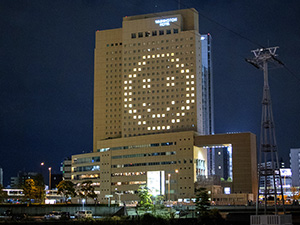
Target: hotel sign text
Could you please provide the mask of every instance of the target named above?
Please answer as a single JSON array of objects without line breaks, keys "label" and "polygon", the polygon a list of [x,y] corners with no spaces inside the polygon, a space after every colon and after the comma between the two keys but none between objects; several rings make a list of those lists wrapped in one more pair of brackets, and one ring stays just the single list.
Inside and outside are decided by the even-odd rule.
[{"label": "hotel sign text", "polygon": [[175,17],[172,18],[160,19],[155,20],[155,23],[158,24],[160,25],[158,26],[170,26],[170,23],[173,22],[177,22],[178,19]]}]

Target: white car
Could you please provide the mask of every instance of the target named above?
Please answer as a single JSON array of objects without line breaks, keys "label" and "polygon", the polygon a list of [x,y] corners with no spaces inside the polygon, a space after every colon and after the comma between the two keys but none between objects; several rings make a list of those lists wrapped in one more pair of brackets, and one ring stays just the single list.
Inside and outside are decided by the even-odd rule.
[{"label": "white car", "polygon": [[77,211],[75,214],[75,218],[79,219],[84,218],[92,218],[92,211],[90,210],[79,210],[81,211]]}]

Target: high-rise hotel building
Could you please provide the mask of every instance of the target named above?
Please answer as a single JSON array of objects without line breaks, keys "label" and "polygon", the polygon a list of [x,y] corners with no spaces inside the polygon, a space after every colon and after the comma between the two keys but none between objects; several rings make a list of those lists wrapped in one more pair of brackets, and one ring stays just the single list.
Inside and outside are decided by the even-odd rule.
[{"label": "high-rise hotel building", "polygon": [[[140,185],[147,185],[153,194],[168,195],[171,200],[194,198],[194,186],[198,176],[207,176],[207,149],[215,145],[229,147],[233,157],[245,154],[250,157],[255,147],[252,134],[237,134],[229,137],[220,135],[221,143],[214,138],[207,144],[204,139],[214,133],[213,124],[212,70],[211,61],[211,35],[199,35],[198,12],[194,9],[185,9],[176,11],[125,17],[122,28],[96,32],[94,90],[94,151],[91,153],[72,156],[72,181],[77,182],[88,179],[94,181],[100,201],[107,201],[106,196],[113,195],[117,192],[123,192],[122,200],[132,200],[137,199],[136,192]],[[238,157],[230,163],[231,178],[238,183],[231,186],[232,191],[252,192],[252,182],[243,178],[252,176],[253,170],[246,168],[242,170],[232,168],[240,162]],[[243,142],[247,143],[245,148],[240,146]],[[242,173],[240,181],[236,175]],[[253,166],[251,159],[249,164]]]},{"label": "high-rise hotel building", "polygon": [[96,34],[95,63],[94,116],[94,151],[97,141],[107,138],[140,136],[141,135],[192,130],[202,134],[210,134],[212,130],[213,118],[208,118],[207,111],[212,108],[212,96],[205,95],[204,99],[202,90],[212,91],[212,85],[207,76],[202,76],[201,43],[201,36],[198,29],[198,12],[193,9],[182,10],[137,16],[123,17],[123,27],[118,29],[99,31]]}]

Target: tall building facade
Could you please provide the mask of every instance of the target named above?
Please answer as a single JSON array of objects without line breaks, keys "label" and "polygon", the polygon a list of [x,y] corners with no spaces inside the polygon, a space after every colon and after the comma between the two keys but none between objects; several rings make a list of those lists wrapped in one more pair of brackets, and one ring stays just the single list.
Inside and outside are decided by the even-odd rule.
[{"label": "tall building facade", "polygon": [[[214,132],[213,125],[212,67],[211,58],[211,35],[199,35],[198,13],[194,8],[174,11],[127,17],[123,18],[122,28],[96,32],[94,88],[94,134],[93,153],[81,154],[72,156],[71,180],[77,183],[87,180],[92,180],[101,203],[109,200],[105,197],[112,195],[118,200],[118,194],[122,193],[122,200],[137,200],[137,191],[140,185],[148,185],[153,195],[165,195],[171,200],[184,201],[195,197],[195,182],[208,175],[208,169],[207,149],[215,148],[215,144],[222,147],[228,156],[222,164],[230,169],[224,171],[223,177],[231,178],[231,192],[252,192],[255,181],[243,179],[252,177],[257,167],[251,158],[249,166],[240,170],[239,157],[248,158],[254,154],[256,160],[255,137],[251,134],[222,135],[210,138]],[[242,148],[239,143],[244,143]]]},{"label": "tall building facade", "polygon": [[204,133],[207,135],[212,134],[214,134],[214,111],[213,88],[213,76],[212,53],[212,38],[210,34],[204,34],[206,35],[201,35],[201,47],[202,69],[202,105],[204,129]]},{"label": "tall building facade", "polygon": [[[123,17],[123,27],[118,29],[99,31],[96,34],[95,61],[94,108],[94,152],[96,148],[96,142],[108,138],[140,136],[141,135],[192,130],[202,134],[213,134],[213,128],[212,68],[211,63],[211,35],[204,35],[201,41],[198,25],[198,12],[193,9],[175,11],[137,16]],[[206,55],[202,61],[202,54]],[[205,52],[200,50],[206,48]]]},{"label": "tall building facade", "polygon": [[292,185],[295,187],[299,187],[300,185],[300,148],[293,148],[291,149],[290,150],[290,165],[292,173]]}]

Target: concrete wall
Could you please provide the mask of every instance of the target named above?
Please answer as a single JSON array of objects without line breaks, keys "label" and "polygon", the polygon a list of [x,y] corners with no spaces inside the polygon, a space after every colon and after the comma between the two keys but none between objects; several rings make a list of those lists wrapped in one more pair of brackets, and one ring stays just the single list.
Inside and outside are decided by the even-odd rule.
[{"label": "concrete wall", "polygon": [[[24,204],[20,205],[0,205],[0,214],[1,214],[7,210],[12,210],[12,213],[25,213],[28,215],[32,215],[41,216],[46,214],[50,212],[51,211],[59,211],[68,212],[71,214],[69,215],[74,215],[75,212],[79,210],[83,210],[82,205],[30,205],[28,206]],[[84,208],[86,210],[90,210],[92,211],[94,216],[108,216],[112,215],[118,211],[121,207],[116,206],[106,207],[108,206],[92,205],[85,205]]]}]

